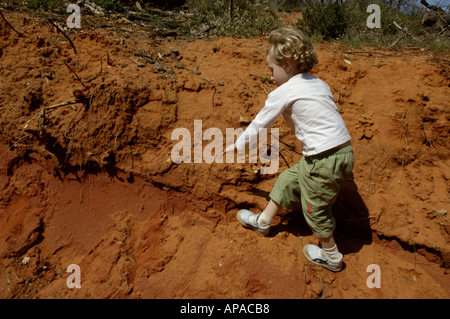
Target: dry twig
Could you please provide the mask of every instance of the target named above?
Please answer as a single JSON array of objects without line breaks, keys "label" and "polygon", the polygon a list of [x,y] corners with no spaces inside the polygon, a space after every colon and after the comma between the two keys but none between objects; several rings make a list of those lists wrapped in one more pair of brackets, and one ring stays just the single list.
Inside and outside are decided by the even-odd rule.
[{"label": "dry twig", "polygon": [[403,35],[400,37],[395,41],[391,45],[391,46],[395,46],[398,42],[406,36],[409,36],[419,42],[421,42],[422,41],[418,39],[411,35],[408,31],[406,27],[404,28],[403,28],[394,21],[393,24],[399,29],[403,32]]},{"label": "dry twig", "polygon": [[368,53],[370,57],[373,54],[378,54],[386,56],[399,57],[402,55],[394,55],[378,52],[366,50],[364,51],[348,51],[344,53],[349,54],[364,53]]},{"label": "dry twig", "polygon": [[253,93],[253,91],[251,87],[238,75],[238,76],[245,85],[249,88],[252,93]]},{"label": "dry twig", "polygon": [[59,32],[68,40],[71,45],[73,49],[75,54],[77,54],[77,52],[75,47],[72,41],[60,27],[55,24],[52,20],[48,19],[48,20],[57,30]]},{"label": "dry twig", "polygon": [[269,94],[263,86],[261,86],[258,82],[258,86],[262,89],[263,89],[267,96]]},{"label": "dry twig", "polygon": [[26,36],[15,29],[14,28],[6,19],[3,14],[3,10],[0,10],[0,15],[9,27],[14,31],[21,37],[26,37]]},{"label": "dry twig", "polygon": [[444,32],[450,28],[450,25],[446,26],[448,27],[442,28],[442,29],[437,35],[439,36],[444,33]]},{"label": "dry twig", "polygon": [[83,82],[73,70],[65,61],[64,63],[69,70],[75,75],[78,80],[82,85],[84,88],[85,86]]},{"label": "dry twig", "polygon": [[75,100],[70,100],[62,103],[51,106],[45,107],[39,112],[39,116],[43,116],[47,110],[63,106],[78,103],[82,103],[77,99],[73,99]]},{"label": "dry twig", "polygon": [[137,67],[142,67],[146,66],[142,63],[133,58],[130,57],[129,60],[130,60],[136,64],[139,66]]}]

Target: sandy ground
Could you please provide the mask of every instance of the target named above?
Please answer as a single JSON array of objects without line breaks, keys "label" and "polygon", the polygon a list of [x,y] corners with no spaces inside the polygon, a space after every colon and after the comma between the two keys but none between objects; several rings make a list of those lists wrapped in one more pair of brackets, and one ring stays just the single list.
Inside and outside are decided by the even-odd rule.
[{"label": "sandy ground", "polygon": [[[219,128],[225,134],[227,128],[245,128],[263,106],[267,94],[276,87],[263,80],[270,75],[264,57],[265,38],[249,39],[221,38],[190,40],[159,36],[130,24],[113,24],[117,29],[84,29],[69,32],[76,50],[51,25],[22,13],[4,11],[9,22],[26,36],[21,38],[2,20],[0,24],[0,226],[0,298],[450,298],[449,204],[450,198],[450,99],[449,56],[415,48],[400,51],[372,48],[345,51],[336,44],[326,42],[317,44],[320,62],[312,73],[328,83],[351,135],[356,162],[352,176],[344,184],[333,210],[337,223],[335,237],[345,262],[344,270],[336,274],[308,262],[301,251],[305,244],[318,242],[306,224],[300,209],[284,212],[275,219],[269,237],[263,238],[241,227],[235,213],[242,207],[261,213],[278,174],[301,159],[301,147],[281,117],[272,127],[280,130],[280,166],[277,174],[265,175],[260,174],[261,163],[174,163],[171,158],[172,147],[179,141],[170,139],[175,128],[187,128],[194,137],[194,120],[202,120],[202,129]],[[66,268],[75,263],[81,268],[81,288],[68,289]],[[381,272],[381,288],[369,288],[367,266],[377,264]],[[41,110],[74,99],[77,103]],[[206,147],[210,141],[204,140],[201,147]]]}]

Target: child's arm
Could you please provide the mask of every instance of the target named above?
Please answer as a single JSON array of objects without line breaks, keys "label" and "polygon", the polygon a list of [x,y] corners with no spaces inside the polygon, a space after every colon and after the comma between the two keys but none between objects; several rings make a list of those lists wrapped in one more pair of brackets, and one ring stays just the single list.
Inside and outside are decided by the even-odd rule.
[{"label": "child's arm", "polygon": [[258,135],[260,129],[265,128],[269,128],[283,112],[289,105],[288,100],[287,93],[281,87],[271,92],[268,97],[264,106],[247,128],[244,133],[240,135],[235,144],[236,148],[240,151],[244,151],[246,145],[248,145],[250,140]]}]

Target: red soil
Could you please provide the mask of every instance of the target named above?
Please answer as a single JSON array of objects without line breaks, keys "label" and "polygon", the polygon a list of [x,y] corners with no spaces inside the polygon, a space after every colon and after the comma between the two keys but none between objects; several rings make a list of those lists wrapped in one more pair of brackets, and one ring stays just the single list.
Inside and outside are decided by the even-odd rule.
[{"label": "red soil", "polygon": [[[347,53],[335,43],[317,43],[320,63],[311,73],[328,82],[352,137],[356,162],[352,177],[344,184],[333,210],[337,221],[335,236],[346,266],[342,272],[334,273],[308,262],[301,251],[305,244],[318,242],[305,223],[301,210],[287,211],[275,219],[270,237],[263,238],[242,227],[236,219],[236,213],[242,206],[261,213],[279,173],[301,159],[301,147],[281,117],[273,126],[280,129],[280,168],[275,175],[259,175],[261,164],[175,163],[171,162],[172,130],[185,126],[193,134],[194,120],[202,120],[203,130],[214,127],[221,129],[243,127],[239,122],[241,116],[252,120],[262,107],[270,88],[256,76],[269,76],[264,56],[265,38],[253,39],[217,38],[192,41],[155,37],[132,26],[116,24],[115,27],[133,29],[134,33],[102,29],[75,31],[71,35],[77,54],[66,39],[47,24],[21,13],[5,12],[10,23],[27,36],[21,38],[1,20],[0,25],[0,120],[1,124],[0,143],[0,298],[449,298],[450,292],[449,263],[450,217],[441,210],[450,208],[450,121],[448,57],[420,49],[397,51],[367,48],[375,53]],[[69,264],[78,264],[81,270],[81,289],[69,289],[66,285]],[[366,268],[375,263],[381,268],[381,288],[368,289]],[[83,102],[47,110],[44,123],[38,113],[45,107],[71,100],[74,96]],[[163,69],[158,70],[144,58],[134,55],[138,50],[158,62]],[[130,57],[144,64],[140,68]],[[170,48],[178,50],[179,56],[171,53]],[[80,82],[64,63],[78,75]]]}]

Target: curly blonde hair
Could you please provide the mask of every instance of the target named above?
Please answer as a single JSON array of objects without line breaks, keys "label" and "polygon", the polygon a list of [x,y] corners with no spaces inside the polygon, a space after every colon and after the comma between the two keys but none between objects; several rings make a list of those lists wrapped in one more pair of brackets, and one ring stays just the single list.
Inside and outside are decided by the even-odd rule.
[{"label": "curly blonde hair", "polygon": [[287,66],[283,62],[284,59],[292,59],[299,67],[299,71],[303,73],[308,72],[318,63],[318,59],[316,51],[312,43],[307,36],[300,31],[300,30],[288,27],[282,27],[271,32],[268,37],[268,46],[266,50],[266,54],[271,56],[276,64],[285,67]]}]

